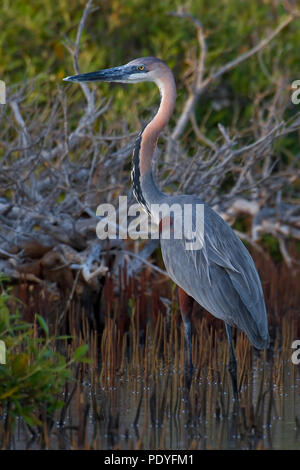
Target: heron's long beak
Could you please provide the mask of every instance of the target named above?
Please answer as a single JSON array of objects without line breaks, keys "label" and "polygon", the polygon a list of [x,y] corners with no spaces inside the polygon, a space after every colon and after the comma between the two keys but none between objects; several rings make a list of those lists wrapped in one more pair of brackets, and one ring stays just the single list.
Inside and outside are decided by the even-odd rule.
[{"label": "heron's long beak", "polygon": [[88,73],[75,75],[74,76],[70,76],[63,78],[64,81],[81,82],[91,82],[95,81],[112,82],[125,82],[128,80],[129,76],[133,74],[135,69],[134,67],[125,65],[126,66],[121,66]]}]

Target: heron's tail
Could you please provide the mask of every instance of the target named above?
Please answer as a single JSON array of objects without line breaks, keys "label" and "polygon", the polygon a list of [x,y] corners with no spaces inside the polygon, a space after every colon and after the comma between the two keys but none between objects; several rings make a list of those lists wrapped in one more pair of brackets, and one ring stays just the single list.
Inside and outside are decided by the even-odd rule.
[{"label": "heron's tail", "polygon": [[249,338],[254,347],[260,350],[269,348],[270,342],[270,338],[268,333],[267,337],[259,337],[261,338],[255,337],[255,339],[251,338]]},{"label": "heron's tail", "polygon": [[243,309],[243,314],[238,316],[238,322],[237,326],[245,332],[254,347],[260,350],[268,348],[270,343],[270,339],[268,331],[267,320],[266,314],[261,316],[261,321],[254,321],[253,315],[249,311],[245,306]]}]

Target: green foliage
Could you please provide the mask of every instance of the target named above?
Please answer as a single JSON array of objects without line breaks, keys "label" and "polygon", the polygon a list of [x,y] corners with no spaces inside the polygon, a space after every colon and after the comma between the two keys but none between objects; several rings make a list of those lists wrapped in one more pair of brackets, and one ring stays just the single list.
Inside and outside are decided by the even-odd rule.
[{"label": "green foliage", "polygon": [[[159,0],[153,3],[146,0],[106,0],[99,2],[94,0],[96,11],[88,17],[81,39],[80,64],[84,72],[124,63],[138,56],[153,55],[164,58],[175,71],[179,90],[179,104],[186,96],[181,80],[186,70],[187,58],[196,59],[198,45],[195,28],[190,21],[169,15],[183,5],[181,0]],[[55,89],[63,77],[73,73],[72,59],[64,44],[66,38],[74,41],[86,0],[59,0],[55,2],[48,0],[35,0],[27,3],[22,0],[3,0],[0,21],[0,47],[1,51],[0,76],[9,85],[40,75],[49,87]],[[248,50],[272,28],[282,20],[286,13],[281,5],[271,0],[254,0],[245,4],[239,0],[213,0],[209,2],[190,0],[185,8],[203,22],[208,49],[207,58],[207,68],[220,66]],[[275,81],[277,76],[272,76],[274,63],[278,64],[277,71],[288,70],[292,78],[298,78],[298,46],[300,39],[300,20],[296,20],[260,54],[243,63],[222,78],[222,88],[227,93],[233,93],[240,104],[241,117],[245,120],[251,118],[252,100],[256,93],[265,89],[270,85],[270,74]],[[112,113],[114,121],[118,113],[129,109],[133,101],[139,101],[143,88],[147,88],[147,93],[143,93],[143,105],[139,111],[139,115],[158,101],[157,91],[150,84],[137,87],[110,87],[102,85],[103,92],[113,95],[115,101]],[[233,102],[219,114],[212,111],[211,119],[207,123],[209,128],[215,126],[216,121],[222,120],[225,125],[232,120]],[[44,84],[40,99],[48,99],[48,89]],[[197,114],[207,113],[207,107],[202,104]],[[210,108],[213,101],[210,96]],[[79,91],[76,96],[81,96]]]},{"label": "green foliage", "polygon": [[[56,338],[49,335],[48,325],[40,315],[36,315],[37,323],[33,325],[23,321],[18,313],[11,314],[8,306],[11,296],[8,289],[4,290],[3,283],[4,278],[0,277],[0,338],[6,345],[6,364],[0,364],[0,409],[6,413],[13,425],[17,416],[22,417],[29,426],[42,425],[40,416],[43,412],[48,418],[65,403],[59,398],[67,381],[73,380],[72,364],[78,362],[87,362],[86,354],[88,349],[88,345],[80,345],[73,353],[69,360],[57,350],[57,343],[64,341],[69,337],[64,336]],[[42,335],[37,334],[39,328]]]},{"label": "green foliage", "polygon": [[246,215],[241,215],[236,219],[234,225],[233,223],[233,228],[241,232],[247,232],[247,231],[249,224],[249,216],[245,214]]},{"label": "green foliage", "polygon": [[282,261],[282,257],[278,240],[273,236],[269,234],[263,234],[261,238],[261,242],[262,246],[266,248],[274,261],[280,262]]}]

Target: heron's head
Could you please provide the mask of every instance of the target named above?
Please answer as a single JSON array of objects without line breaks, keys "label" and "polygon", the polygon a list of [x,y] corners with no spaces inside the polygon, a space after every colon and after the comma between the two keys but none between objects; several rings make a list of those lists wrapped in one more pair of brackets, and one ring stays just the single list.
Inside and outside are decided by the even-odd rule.
[{"label": "heron's head", "polygon": [[169,67],[160,59],[153,57],[146,57],[135,59],[125,65],[93,72],[66,77],[62,80],[76,82],[108,82],[131,83],[135,83],[149,81],[158,82],[166,73],[170,73]]}]

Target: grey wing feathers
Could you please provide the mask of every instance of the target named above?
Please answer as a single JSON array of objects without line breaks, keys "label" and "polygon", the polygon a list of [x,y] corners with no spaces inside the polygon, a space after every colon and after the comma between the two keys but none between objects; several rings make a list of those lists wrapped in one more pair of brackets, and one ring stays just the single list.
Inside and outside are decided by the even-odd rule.
[{"label": "grey wing feathers", "polygon": [[[239,295],[244,305],[250,314],[251,318],[256,325],[263,344],[267,344],[269,339],[268,330],[267,317],[263,293],[259,276],[252,258],[245,246],[228,225],[215,213],[211,211],[213,213],[214,223],[214,235],[208,237],[209,252],[212,253],[212,260],[223,267],[230,279],[233,286]],[[216,253],[221,255],[217,258]]]},{"label": "grey wing feathers", "polygon": [[246,333],[253,345],[260,349],[268,346],[269,340],[267,318],[263,293],[260,280],[252,258],[244,245],[225,221],[209,207],[205,205],[204,245],[202,250],[186,251],[182,240],[162,240],[162,251],[166,267],[172,279],[179,285],[201,305],[214,315],[230,324],[234,324],[240,328]]}]

